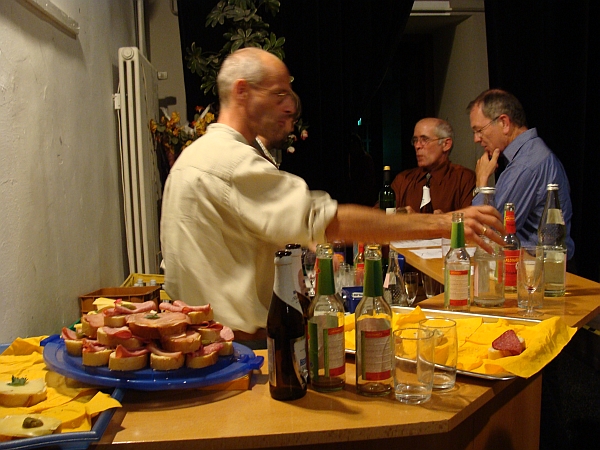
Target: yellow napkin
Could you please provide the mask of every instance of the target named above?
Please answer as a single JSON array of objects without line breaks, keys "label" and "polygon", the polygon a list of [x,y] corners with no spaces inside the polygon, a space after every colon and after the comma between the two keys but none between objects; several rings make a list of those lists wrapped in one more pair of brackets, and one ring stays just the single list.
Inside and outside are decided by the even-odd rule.
[{"label": "yellow napkin", "polygon": [[25,377],[29,379],[44,378],[47,385],[47,399],[31,407],[21,407],[9,408],[0,406],[0,417],[17,414],[27,414],[38,413],[58,418],[62,421],[61,432],[91,431],[93,417],[108,409],[122,406],[119,402],[108,395],[91,386],[72,380],[47,369],[43,359],[43,348],[39,345],[45,336],[24,339],[18,338],[0,355],[0,382],[10,382],[13,375],[19,377]]},{"label": "yellow napkin", "polygon": [[[484,323],[481,317],[474,316],[467,318],[453,318],[457,324],[457,330],[459,350],[457,368],[464,371],[497,376],[505,374],[511,374],[522,377],[527,378],[538,372],[547,364],[556,357],[576,332],[576,328],[568,327],[560,317],[554,317],[533,325],[523,325],[513,324],[505,319],[500,319],[496,322]],[[488,350],[495,339],[509,329],[514,331],[525,340],[527,348],[519,355],[492,360],[488,359]],[[406,314],[394,313],[392,321],[394,330],[401,327],[417,326],[420,320],[427,318],[418,305],[414,310]],[[354,314],[345,316],[345,344],[347,349],[355,350],[354,321]],[[443,357],[442,349],[439,349],[439,356],[436,352],[436,360]]]}]

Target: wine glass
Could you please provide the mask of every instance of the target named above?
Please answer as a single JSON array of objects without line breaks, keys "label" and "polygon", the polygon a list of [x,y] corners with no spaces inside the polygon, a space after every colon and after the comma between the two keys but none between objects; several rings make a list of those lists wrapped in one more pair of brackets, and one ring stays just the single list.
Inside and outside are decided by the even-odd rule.
[{"label": "wine glass", "polygon": [[542,246],[533,246],[529,247],[522,247],[520,250],[518,268],[517,266],[519,284],[527,290],[528,296],[526,310],[520,314],[524,317],[538,317],[543,314],[534,309],[534,302],[533,295],[539,288],[543,289],[542,285],[544,264],[544,251]]},{"label": "wine glass", "polygon": [[418,272],[406,272],[404,275],[404,280],[406,288],[407,296],[407,302],[410,307],[415,300],[417,295],[418,285]]},{"label": "wine glass", "polygon": [[306,275],[308,294],[310,297],[314,297],[315,293],[315,284],[316,276],[315,267],[316,257],[316,253],[310,250],[307,250],[304,256],[303,264]]}]

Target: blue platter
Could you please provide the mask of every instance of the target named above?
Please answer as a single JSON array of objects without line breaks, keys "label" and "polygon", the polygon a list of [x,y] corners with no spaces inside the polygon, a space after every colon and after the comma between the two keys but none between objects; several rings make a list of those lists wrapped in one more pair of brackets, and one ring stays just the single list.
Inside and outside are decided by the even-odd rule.
[{"label": "blue platter", "polygon": [[199,369],[182,368],[170,371],[155,371],[149,367],[141,370],[123,372],[110,370],[106,367],[91,367],[82,365],[81,358],[68,355],[64,342],[59,335],[53,335],[46,340],[43,354],[46,365],[52,370],[60,374],[78,381],[100,386],[147,391],[158,391],[178,389],[200,388],[231,381],[246,375],[251,371],[260,369],[264,362],[264,357],[255,355],[251,349],[240,344],[233,342],[234,354],[229,356],[221,356],[215,365]]}]

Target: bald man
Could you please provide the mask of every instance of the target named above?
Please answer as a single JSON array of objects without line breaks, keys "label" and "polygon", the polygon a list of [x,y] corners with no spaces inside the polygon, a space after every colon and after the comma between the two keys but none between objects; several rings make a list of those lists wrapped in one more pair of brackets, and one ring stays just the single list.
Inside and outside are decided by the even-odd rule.
[{"label": "bald man", "polygon": [[408,212],[419,212],[423,194],[423,187],[429,179],[429,183],[432,208],[435,213],[447,212],[467,207],[472,203],[472,193],[476,183],[476,177],[475,172],[462,166],[450,162],[449,156],[453,147],[453,129],[447,121],[436,118],[425,118],[416,123],[411,141],[416,153],[418,167],[406,170],[398,174],[392,183],[392,187],[396,194],[396,203],[398,207],[406,207]]}]

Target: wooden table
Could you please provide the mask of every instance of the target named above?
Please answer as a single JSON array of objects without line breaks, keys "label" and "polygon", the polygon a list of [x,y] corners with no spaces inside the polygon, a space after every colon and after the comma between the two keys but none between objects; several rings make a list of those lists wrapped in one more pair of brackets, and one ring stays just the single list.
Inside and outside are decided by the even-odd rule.
[{"label": "wooden table", "polygon": [[[253,375],[253,385],[250,390],[213,392],[194,390],[159,393],[128,391],[123,401],[123,408],[117,410],[101,440],[89,448],[162,450],[169,449],[243,449],[291,447],[295,449],[316,448],[320,449],[383,448],[459,448],[478,449],[491,448],[498,442],[513,442],[504,448],[538,449],[541,388],[541,376],[503,381],[489,381],[460,376],[454,389],[446,394],[434,393],[430,401],[420,406],[404,405],[392,398],[369,398],[357,395],[355,388],[355,369],[353,358],[349,357],[347,363],[347,385],[343,391],[325,394],[309,390],[304,398],[289,402],[276,401],[270,398],[266,362],[259,374]],[[260,349],[257,353],[266,357],[266,351]]]},{"label": "wooden table", "polygon": [[[355,388],[355,368],[353,357],[349,356],[346,364],[347,382],[345,389],[335,393],[319,393],[310,389],[304,398],[289,402],[273,401],[269,393],[266,361],[260,372],[253,375],[251,389],[235,391],[202,391],[198,390],[155,392],[127,391],[122,408],[117,410],[103,437],[89,448],[107,449],[245,449],[291,447],[295,449],[316,448],[320,449],[383,448],[422,448],[473,449],[504,448],[537,449],[539,444],[542,378],[541,373],[527,379],[517,378],[505,381],[492,381],[458,375],[456,387],[448,393],[434,393],[430,402],[417,406],[404,405],[392,398],[368,398],[358,395]],[[565,298],[545,299],[542,311],[547,315],[561,315],[568,325],[579,327],[600,312],[600,284],[568,273]],[[441,259],[423,260],[402,249],[408,263],[439,280],[441,276]],[[509,297],[504,308],[472,308],[471,312],[518,317],[515,295]],[[443,294],[419,303],[422,307],[438,309],[443,308]],[[266,351],[255,352],[266,357]]]}]

